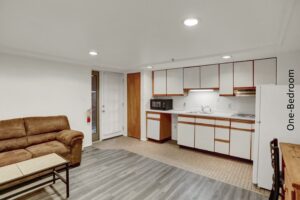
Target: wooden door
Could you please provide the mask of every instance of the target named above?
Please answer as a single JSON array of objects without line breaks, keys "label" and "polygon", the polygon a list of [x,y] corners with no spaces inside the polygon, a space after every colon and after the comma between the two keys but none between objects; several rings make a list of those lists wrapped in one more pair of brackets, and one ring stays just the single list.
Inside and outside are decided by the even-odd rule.
[{"label": "wooden door", "polygon": [[140,106],[141,100],[141,75],[142,74],[138,73],[127,74],[127,110],[128,136],[140,139],[141,125],[141,104]]}]

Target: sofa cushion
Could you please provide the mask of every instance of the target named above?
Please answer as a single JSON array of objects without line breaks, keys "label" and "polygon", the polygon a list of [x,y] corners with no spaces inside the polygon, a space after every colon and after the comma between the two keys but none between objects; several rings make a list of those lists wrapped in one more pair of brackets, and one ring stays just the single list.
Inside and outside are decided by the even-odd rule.
[{"label": "sofa cushion", "polygon": [[70,148],[66,146],[62,143],[58,141],[50,141],[52,142],[48,142],[35,145],[27,147],[26,150],[30,152],[31,153],[33,157],[37,157],[45,155],[52,153],[56,153],[62,156],[65,156],[70,153]]},{"label": "sofa cushion", "polygon": [[29,152],[23,149],[17,149],[19,150],[14,150],[0,153],[0,167],[16,163],[27,160],[32,158],[32,154]]},{"label": "sofa cushion", "polygon": [[54,132],[58,132],[63,130],[70,129],[69,123],[67,117],[65,116],[52,116],[50,117],[34,117],[24,118],[25,126],[27,134],[28,135],[35,135],[45,133]]},{"label": "sofa cushion", "polygon": [[52,141],[56,139],[57,132],[53,132],[51,133],[45,133],[37,135],[32,135],[28,136],[28,145],[33,145],[42,143]]},{"label": "sofa cushion", "polygon": [[0,121],[0,140],[15,138],[18,138],[26,136],[25,128],[23,119],[12,119],[10,120],[4,120]]},{"label": "sofa cushion", "polygon": [[21,137],[23,138],[17,138],[2,140],[0,140],[0,152],[13,150],[20,149],[24,148],[28,146],[27,138],[25,137]]}]

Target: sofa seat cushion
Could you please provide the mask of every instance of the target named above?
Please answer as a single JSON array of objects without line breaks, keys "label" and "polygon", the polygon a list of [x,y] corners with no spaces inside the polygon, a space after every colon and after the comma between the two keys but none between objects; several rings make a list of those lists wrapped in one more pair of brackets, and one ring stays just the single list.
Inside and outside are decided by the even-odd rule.
[{"label": "sofa seat cushion", "polygon": [[50,141],[52,142],[48,142],[35,145],[27,147],[27,148],[25,149],[31,153],[33,157],[37,157],[45,155],[52,153],[56,153],[62,156],[67,156],[70,152],[70,148],[58,141]]},{"label": "sofa seat cushion", "polygon": [[32,154],[29,152],[23,149],[20,149],[16,150],[8,151],[0,153],[0,167],[16,163],[27,160],[32,158]]}]

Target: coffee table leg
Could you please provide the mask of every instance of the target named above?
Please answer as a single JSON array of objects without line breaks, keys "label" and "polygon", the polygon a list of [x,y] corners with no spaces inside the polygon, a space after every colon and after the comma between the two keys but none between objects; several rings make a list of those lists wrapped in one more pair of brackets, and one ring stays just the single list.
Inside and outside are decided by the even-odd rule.
[{"label": "coffee table leg", "polygon": [[56,182],[56,177],[54,172],[55,170],[54,168],[52,173],[53,175],[53,184],[57,183]]},{"label": "coffee table leg", "polygon": [[66,164],[66,187],[67,199],[69,196],[69,164]]}]

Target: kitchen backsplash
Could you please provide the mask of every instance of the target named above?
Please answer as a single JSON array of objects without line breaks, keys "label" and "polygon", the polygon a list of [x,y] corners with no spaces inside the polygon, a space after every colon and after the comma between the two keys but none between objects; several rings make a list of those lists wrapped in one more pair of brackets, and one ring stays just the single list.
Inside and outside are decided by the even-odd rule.
[{"label": "kitchen backsplash", "polygon": [[201,106],[205,106],[207,105],[211,107],[214,112],[237,113],[255,114],[255,96],[249,96],[231,97],[219,96],[219,93],[216,91],[211,92],[203,91],[191,91],[187,96],[165,97],[155,97],[158,98],[169,99],[173,99],[173,106],[174,110],[201,110]]}]

